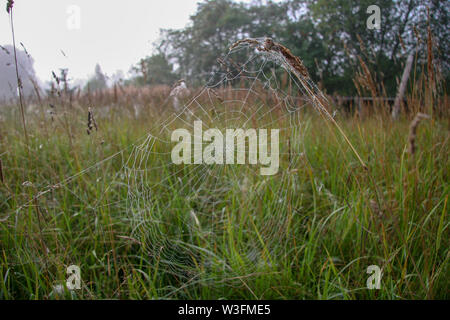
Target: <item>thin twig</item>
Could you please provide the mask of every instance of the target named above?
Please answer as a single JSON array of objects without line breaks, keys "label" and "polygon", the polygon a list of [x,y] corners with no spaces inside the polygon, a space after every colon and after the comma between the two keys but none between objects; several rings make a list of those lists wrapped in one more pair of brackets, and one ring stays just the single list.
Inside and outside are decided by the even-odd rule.
[{"label": "thin twig", "polygon": [[9,14],[10,18],[10,22],[12,34],[13,44],[14,57],[16,74],[19,96],[21,115],[25,138],[27,146],[28,146],[28,136],[25,119],[24,105],[22,95],[22,86],[21,79],[19,75],[17,56],[15,38],[14,26],[13,21],[13,1],[8,1],[7,7],[7,11]]}]

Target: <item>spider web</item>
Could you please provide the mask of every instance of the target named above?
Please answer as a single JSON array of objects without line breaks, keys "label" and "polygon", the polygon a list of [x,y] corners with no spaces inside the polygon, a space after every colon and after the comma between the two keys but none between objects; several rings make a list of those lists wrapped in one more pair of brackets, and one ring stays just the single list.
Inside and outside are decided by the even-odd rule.
[{"label": "spider web", "polygon": [[[217,68],[206,85],[195,93],[194,97],[185,101],[181,111],[175,112],[170,108],[166,109],[167,120],[155,127],[142,144],[135,147],[126,166],[128,181],[127,211],[133,224],[133,235],[145,243],[148,253],[175,275],[188,277],[201,264],[211,267],[214,263],[226,269],[227,262],[217,244],[230,227],[246,234],[238,245],[243,267],[270,265],[274,259],[272,250],[286,239],[286,235],[280,232],[289,224],[293,214],[292,199],[298,198],[299,188],[293,173],[300,162],[305,160],[302,141],[303,119],[301,111],[308,106],[318,107],[310,93],[321,93],[308,77],[295,75],[282,55],[262,52],[247,44],[243,43],[234,48],[224,57],[217,60]],[[202,121],[204,130],[218,127],[222,132],[226,129],[280,129],[280,168],[275,176],[260,176],[259,165],[195,164],[174,165],[170,157],[173,144],[169,138],[174,129],[185,128],[194,135],[194,121]],[[259,212],[248,212],[248,208],[259,207]],[[237,198],[246,201],[237,205],[233,202]],[[267,194],[271,195],[270,200],[263,199]],[[246,144],[246,155],[251,152]],[[210,142],[202,142],[204,148]]]},{"label": "spider web", "polygon": [[[115,207],[126,215],[132,229],[130,237],[138,242],[148,255],[150,262],[163,272],[174,276],[178,279],[192,279],[200,276],[201,271],[214,270],[219,273],[240,269],[246,272],[274,267],[275,255],[282,251],[275,249],[291,241],[289,233],[279,231],[288,229],[297,210],[294,203],[301,193],[299,178],[295,173],[301,162],[307,161],[302,140],[305,122],[303,110],[308,106],[333,119],[319,101],[327,101],[309,77],[299,74],[281,53],[261,50],[255,43],[262,46],[266,39],[252,39],[235,45],[224,57],[219,58],[207,84],[186,97],[177,98],[176,104],[183,104],[180,110],[169,97],[164,110],[155,122],[149,125],[148,133],[126,149],[118,152],[66,179],[41,191],[31,200],[16,210],[16,224],[21,210],[31,206],[40,197],[50,198],[56,189],[66,187],[73,181],[85,175],[99,173],[99,167],[111,161],[121,162],[121,170],[112,174],[126,189],[127,198],[100,205],[115,182],[106,185],[95,203],[82,203],[86,207],[96,212],[106,206]],[[194,121],[202,121],[203,129],[217,128],[223,132],[227,129],[278,129],[280,137],[278,173],[269,177],[260,174],[261,165],[215,164],[187,164],[177,165],[172,162],[171,155],[175,143],[171,141],[171,133],[178,128],[194,132]],[[233,265],[230,256],[236,256],[240,266]],[[246,155],[251,152],[246,144]],[[210,142],[202,142],[205,148]]]}]

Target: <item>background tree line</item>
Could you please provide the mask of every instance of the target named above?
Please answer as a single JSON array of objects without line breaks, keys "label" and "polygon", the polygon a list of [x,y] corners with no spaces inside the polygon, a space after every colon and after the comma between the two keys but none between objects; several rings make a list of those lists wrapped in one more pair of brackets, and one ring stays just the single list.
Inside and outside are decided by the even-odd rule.
[{"label": "background tree line", "polygon": [[[287,0],[279,2],[259,0],[246,4],[229,0],[206,0],[198,4],[197,12],[190,17],[190,22],[184,29],[174,30],[162,30],[160,39],[155,45],[155,53],[143,59],[133,68],[135,75],[132,81],[138,85],[153,84],[172,84],[176,79],[185,78],[192,84],[203,83],[218,67],[217,58],[226,54],[230,45],[240,39],[247,37],[270,37],[290,48],[294,54],[302,58],[312,77],[316,81],[329,93],[348,95],[358,94],[353,81],[362,60],[371,71],[374,83],[384,84],[379,93],[394,96],[397,86],[397,78],[401,76],[403,65],[408,55],[418,53],[423,62],[426,58],[428,27],[433,35],[433,56],[440,63],[442,76],[448,78],[449,63],[448,36],[448,14],[450,6],[448,1],[429,0]],[[377,30],[369,30],[365,24],[370,15],[366,11],[369,5],[377,4],[381,9],[381,28]]]}]

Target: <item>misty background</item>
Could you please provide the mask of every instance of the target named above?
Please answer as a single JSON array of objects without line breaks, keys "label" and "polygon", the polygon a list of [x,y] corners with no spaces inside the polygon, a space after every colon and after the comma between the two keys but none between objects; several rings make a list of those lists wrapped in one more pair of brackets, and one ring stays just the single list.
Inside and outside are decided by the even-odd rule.
[{"label": "misty background", "polygon": [[[101,90],[117,82],[133,86],[170,85],[183,77],[191,85],[200,85],[217,67],[217,58],[224,55],[233,42],[246,37],[271,37],[290,48],[294,54],[302,58],[312,77],[326,92],[352,95],[358,93],[353,83],[361,57],[374,73],[375,82],[384,84],[385,95],[394,95],[407,55],[426,51],[428,31],[433,33],[434,58],[441,63],[442,77],[448,78],[448,14],[450,6],[448,1],[424,0],[364,0],[356,2],[340,0],[321,0],[247,1],[213,0],[197,2],[192,0],[140,1],[132,0],[125,3],[121,1],[39,1],[24,0],[15,2],[14,15],[18,64],[25,95],[32,94],[36,86],[47,91],[54,75],[67,77],[71,86],[86,90]],[[0,28],[5,31],[0,34],[0,98],[13,98],[17,91],[17,83],[12,55],[11,36],[8,16],[5,12],[0,15]],[[365,11],[372,3],[381,7],[381,29],[371,31],[365,26],[369,14]]]}]

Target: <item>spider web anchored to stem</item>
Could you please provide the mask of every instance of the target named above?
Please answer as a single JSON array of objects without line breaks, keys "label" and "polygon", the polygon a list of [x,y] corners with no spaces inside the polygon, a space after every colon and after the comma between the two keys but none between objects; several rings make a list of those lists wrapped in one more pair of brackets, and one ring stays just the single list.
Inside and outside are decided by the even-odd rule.
[{"label": "spider web anchored to stem", "polygon": [[[35,204],[40,197],[51,198],[56,189],[66,186],[75,179],[97,172],[100,166],[111,161],[120,162],[121,170],[113,173],[116,181],[104,187],[94,203],[84,203],[79,206],[93,210],[97,214],[107,206],[123,213],[131,225],[132,230],[129,236],[140,244],[152,266],[164,274],[172,274],[176,279],[193,278],[208,270],[213,271],[207,274],[218,274],[242,268],[243,272],[249,273],[269,268],[277,262],[276,255],[284,251],[278,249],[289,243],[290,231],[301,193],[301,184],[295,171],[306,160],[302,141],[305,122],[302,111],[306,108],[317,110],[326,120],[337,125],[327,109],[326,99],[310,78],[300,59],[292,55],[288,49],[268,39],[245,39],[234,44],[225,56],[218,59],[216,67],[207,84],[189,95],[180,95],[165,105],[164,111],[149,127],[148,134],[132,145],[71,177],[38,193],[34,198],[16,211],[16,224],[21,210]],[[260,175],[261,164],[249,164],[250,148],[246,142],[246,164],[173,164],[171,155],[175,143],[170,140],[173,130],[184,129],[194,134],[194,121],[202,121],[203,131],[214,127],[223,132],[228,129],[262,129],[279,130],[279,167],[276,175],[268,176]],[[126,190],[126,199],[119,198],[114,201],[103,201],[113,184],[121,184]],[[202,148],[211,144],[202,140]]]},{"label": "spider web anchored to stem", "polygon": [[[242,266],[270,266],[273,260],[274,248],[282,243],[293,215],[292,200],[299,196],[299,187],[293,174],[300,161],[305,161],[302,142],[302,128],[304,124],[301,111],[308,106],[316,109],[328,119],[334,120],[324,106],[326,99],[309,77],[308,73],[300,60],[292,55],[288,49],[268,39],[245,39],[234,44],[226,56],[218,59],[217,66],[208,83],[191,98],[186,100],[178,113],[168,108],[166,120],[154,128],[143,143],[135,147],[126,167],[128,182],[127,210],[133,223],[134,236],[147,245],[150,256],[178,276],[188,276],[192,269],[227,267],[227,254],[235,247]],[[262,176],[259,171],[260,165],[214,164],[192,164],[174,165],[171,159],[171,149],[175,145],[171,140],[171,132],[182,127],[194,135],[194,121],[202,121],[203,129],[217,128],[223,132],[227,129],[280,129],[279,170],[275,176]],[[221,247],[217,244],[225,237],[232,238],[234,233],[240,242]],[[251,151],[246,143],[246,160]],[[201,142],[205,148],[211,142]]]}]

